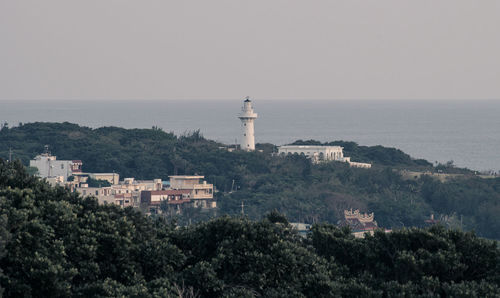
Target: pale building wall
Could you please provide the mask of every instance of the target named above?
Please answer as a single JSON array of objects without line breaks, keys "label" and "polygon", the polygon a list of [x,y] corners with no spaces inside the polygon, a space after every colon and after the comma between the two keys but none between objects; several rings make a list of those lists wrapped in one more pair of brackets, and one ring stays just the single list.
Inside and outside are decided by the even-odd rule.
[{"label": "pale building wall", "polygon": [[279,154],[303,154],[309,158],[321,160],[345,161],[343,154],[343,147],[337,146],[321,146],[299,145],[288,145],[286,146],[281,146],[277,149]]},{"label": "pale building wall", "polygon": [[161,183],[156,183],[152,181],[135,181],[132,183],[122,183],[117,186],[123,189],[134,190],[132,191],[152,190],[161,190],[163,186]]},{"label": "pale building wall", "polygon": [[168,194],[159,194],[155,195],[151,195],[151,202],[160,202],[168,199]]},{"label": "pale building wall", "polygon": [[348,162],[351,167],[362,168],[371,168],[372,165],[369,163],[353,162],[350,161]]},{"label": "pale building wall", "polygon": [[89,173],[89,177],[93,178],[91,179],[101,180],[105,180],[111,183],[112,184],[118,184],[119,182],[119,174],[115,173]]},{"label": "pale building wall", "polygon": [[200,184],[200,180],[204,178],[204,176],[185,176],[178,175],[174,176],[169,176],[170,180],[170,187],[173,189],[193,189],[195,185]]},{"label": "pale building wall", "polygon": [[213,184],[210,184],[205,181],[200,182],[205,176],[169,176],[170,180],[170,187],[173,189],[182,189],[191,191],[190,196],[193,202],[193,206],[197,207],[208,208],[216,208],[216,202],[213,200],[214,196],[214,191]]},{"label": "pale building wall", "polygon": [[43,178],[61,176],[65,179],[63,180],[66,181],[68,177],[72,175],[72,171],[71,167],[73,164],[73,162],[69,160],[57,160],[56,156],[44,155],[37,155],[34,160],[30,160],[30,166],[38,168],[38,176]]},{"label": "pale building wall", "polygon": [[364,168],[371,168],[371,163],[352,162],[350,157],[344,157],[343,152],[343,147],[337,146],[323,146],[301,145],[288,145],[278,147],[278,153],[287,155],[288,154],[302,154],[316,162],[324,160],[329,161],[339,161],[348,163],[351,167]]},{"label": "pale building wall", "polygon": [[254,120],[259,116],[254,111],[252,106],[252,102],[247,98],[244,102],[244,104],[241,112],[238,116],[242,123],[243,134],[241,138],[241,150],[251,151],[255,150],[254,122]]},{"label": "pale building wall", "polygon": [[191,198],[195,200],[198,199],[213,199],[213,184],[208,184],[205,180],[200,184],[200,180],[204,178],[204,176],[169,176],[170,180],[170,187],[173,189],[186,189],[191,190]]},{"label": "pale building wall", "polygon": [[212,199],[213,197],[213,184],[207,184],[204,180],[203,183],[194,185],[193,190],[190,196],[194,199]]},{"label": "pale building wall", "polygon": [[117,193],[113,187],[80,187],[74,189],[84,197],[92,196],[97,198],[99,204],[113,204],[124,207],[133,206],[136,202],[136,194],[131,192],[125,193]]},{"label": "pale building wall", "polygon": [[79,193],[84,196],[97,196],[95,197],[104,196],[110,196],[114,195],[113,191],[111,187],[81,187],[74,189]]},{"label": "pale building wall", "polygon": [[251,151],[255,150],[255,146],[254,127],[254,120],[252,119],[242,119],[243,137],[242,135],[241,148],[242,150]]},{"label": "pale building wall", "polygon": [[55,177],[50,177],[46,178],[48,183],[52,186],[64,186],[64,177],[62,176],[53,176]]}]

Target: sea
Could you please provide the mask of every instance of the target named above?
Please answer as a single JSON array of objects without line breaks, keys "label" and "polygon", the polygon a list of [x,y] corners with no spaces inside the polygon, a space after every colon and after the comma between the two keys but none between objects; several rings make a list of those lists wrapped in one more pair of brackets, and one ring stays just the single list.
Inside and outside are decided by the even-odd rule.
[{"label": "sea", "polygon": [[[306,140],[312,139],[324,142],[338,140],[353,141],[366,146],[379,145],[398,148],[416,158],[422,158],[434,163],[445,163],[452,160],[455,166],[481,171],[500,172],[500,100],[291,100],[276,100],[254,99],[253,104],[258,117],[255,122],[255,135],[257,143],[287,144],[299,139]],[[229,100],[0,100],[0,121],[8,123],[10,127],[32,122],[70,122],[94,128],[105,126],[115,126],[127,128],[149,128],[156,126],[179,135],[199,129],[205,137],[227,144],[233,144],[239,141],[241,130],[240,120],[236,117],[242,107],[243,99]]]}]

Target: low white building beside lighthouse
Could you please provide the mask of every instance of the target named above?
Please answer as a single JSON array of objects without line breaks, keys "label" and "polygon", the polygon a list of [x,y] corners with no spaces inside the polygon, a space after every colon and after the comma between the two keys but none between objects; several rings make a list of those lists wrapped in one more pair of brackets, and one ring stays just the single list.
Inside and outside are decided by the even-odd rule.
[{"label": "low white building beside lighthouse", "polygon": [[241,139],[241,150],[251,151],[255,150],[254,124],[254,120],[257,118],[257,114],[255,113],[253,109],[251,100],[247,97],[244,102],[242,110],[240,114],[238,114],[238,118],[241,120],[242,124],[243,135]]}]

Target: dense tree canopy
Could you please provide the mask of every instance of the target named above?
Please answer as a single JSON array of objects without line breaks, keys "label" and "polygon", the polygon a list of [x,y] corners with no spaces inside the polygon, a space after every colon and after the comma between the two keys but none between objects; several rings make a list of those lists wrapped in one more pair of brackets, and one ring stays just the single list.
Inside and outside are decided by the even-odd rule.
[{"label": "dense tree canopy", "polygon": [[374,163],[373,169],[361,169],[349,168],[345,163],[334,162],[315,165],[301,155],[283,157],[272,155],[276,148],[271,144],[258,144],[257,148],[264,152],[226,151],[223,144],[204,139],[197,131],[179,136],[156,129],[126,129],[111,127],[93,129],[68,123],[34,123],[0,130],[0,157],[8,157],[9,148],[25,165],[48,144],[58,159],[80,159],[84,162],[83,170],[89,172],[117,172],[123,177],[135,177],[139,179],[166,178],[173,174],[195,174],[204,175],[209,183],[215,183],[219,209],[209,214],[191,210],[178,220],[182,222],[194,222],[215,216],[240,214],[242,201],[245,206],[245,214],[251,219],[261,219],[263,215],[275,209],[284,214],[293,222],[327,222],[335,224],[342,218],[344,209],[356,208],[362,211],[375,212],[375,218],[381,227],[396,228],[413,226],[422,227],[432,213],[446,226],[476,231],[480,236],[500,239],[500,234],[498,214],[500,210],[500,179],[480,179],[467,170],[458,170],[450,166],[440,165],[438,170],[464,173],[444,183],[426,176],[413,179],[405,178],[398,172],[402,169],[434,172],[438,169],[426,161],[413,159],[400,150],[380,146],[366,147],[352,142],[338,141],[327,143],[320,143],[316,141],[297,141],[297,144],[339,145],[344,147],[345,154],[356,160]]},{"label": "dense tree canopy", "polygon": [[118,296],[153,297],[311,297],[422,296],[493,297],[500,293],[500,252],[495,242],[478,238],[474,234],[437,227],[429,229],[404,229],[387,234],[380,232],[362,239],[356,239],[346,230],[326,224],[315,225],[307,238],[300,237],[282,214],[273,212],[258,222],[247,218],[223,217],[185,227],[179,227],[160,218],[148,218],[131,208],[122,209],[116,206],[98,205],[95,198],[83,198],[60,187],[53,188],[27,173],[20,162],[7,163],[0,159],[0,287],[5,297],[114,297]]}]

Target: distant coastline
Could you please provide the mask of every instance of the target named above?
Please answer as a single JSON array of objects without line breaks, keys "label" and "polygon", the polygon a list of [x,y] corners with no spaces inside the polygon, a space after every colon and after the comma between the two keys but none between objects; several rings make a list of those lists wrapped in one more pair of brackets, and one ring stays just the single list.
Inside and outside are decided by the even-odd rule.
[{"label": "distant coastline", "polygon": [[[314,139],[322,141],[339,140],[354,141],[362,145],[380,145],[398,148],[415,157],[443,163],[453,160],[455,165],[476,170],[500,171],[500,157],[497,151],[500,145],[500,101],[485,100],[471,101],[441,101],[341,100],[326,101],[322,100],[263,100],[255,99],[254,103],[260,114],[259,120],[255,125],[255,137],[257,143],[270,143],[281,145],[300,139]],[[88,100],[74,101],[52,100],[0,100],[0,121],[9,123],[11,127],[18,124],[38,121],[51,122],[70,122],[91,127],[116,126],[127,128],[150,128],[155,125],[166,131],[172,131],[178,134],[199,129],[205,137],[229,144],[235,143],[239,133],[239,120],[235,117],[240,108],[240,98],[233,101],[223,100],[195,100],[191,101],[169,100]]]}]

